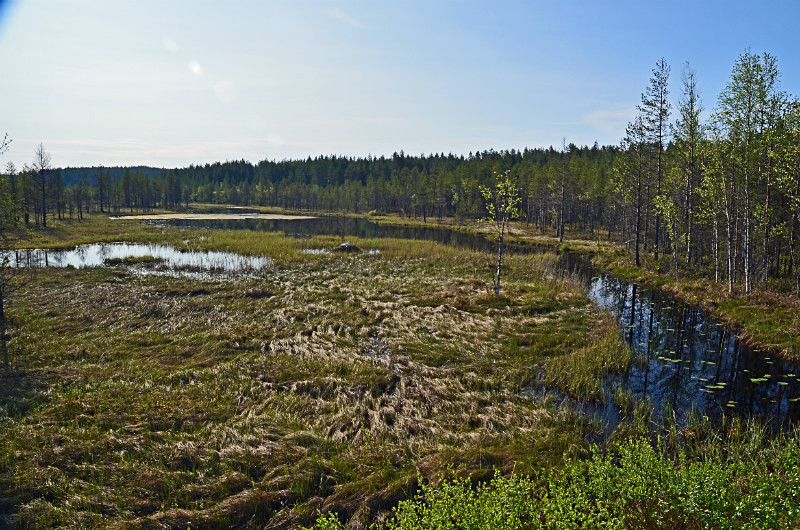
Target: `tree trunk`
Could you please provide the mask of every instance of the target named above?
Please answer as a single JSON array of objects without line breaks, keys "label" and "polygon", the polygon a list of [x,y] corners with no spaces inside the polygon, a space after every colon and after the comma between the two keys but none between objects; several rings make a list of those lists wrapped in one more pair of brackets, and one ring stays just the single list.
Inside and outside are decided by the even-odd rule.
[{"label": "tree trunk", "polygon": [[[657,174],[656,197],[660,197],[661,193],[662,175],[662,151],[663,149],[661,140],[659,140],[658,148],[657,167]],[[659,255],[660,222],[660,215],[656,209],[655,218],[654,254],[654,260],[658,263]]]},{"label": "tree trunk", "polygon": [[501,229],[499,238],[498,249],[498,258],[495,281],[494,290],[494,294],[496,298],[499,297],[500,284],[501,280],[502,261],[503,255],[503,249],[504,235],[506,224],[505,218],[503,218],[501,225]]},{"label": "tree trunk", "polygon": [[637,174],[637,198],[636,202],[635,243],[635,264],[638,268],[640,265],[640,243],[641,221],[642,200],[641,195],[641,162]]},{"label": "tree trunk", "polygon": [[42,224],[43,228],[46,228],[46,182],[44,170],[40,170],[41,184],[41,197],[42,219]]},{"label": "tree trunk", "polygon": [[3,365],[7,370],[9,367],[9,361],[7,341],[8,341],[7,328],[7,324],[4,307],[6,290],[6,279],[5,272],[0,264],[0,353],[3,359]]},{"label": "tree trunk", "polygon": [[750,201],[749,178],[748,170],[746,168],[744,173],[745,199],[744,226],[744,238],[743,259],[745,286],[745,292],[750,294],[751,290],[751,214]]},{"label": "tree trunk", "polygon": [[766,190],[764,220],[764,232],[763,255],[763,272],[764,276],[763,280],[765,287],[767,283],[769,275],[769,262],[770,254],[769,247],[771,232],[771,217],[770,213],[771,187],[771,170],[768,170],[766,176]]},{"label": "tree trunk", "polygon": [[719,223],[715,213],[714,222],[714,230],[713,249],[713,253],[715,272],[715,283],[719,283]]},{"label": "tree trunk", "polygon": [[679,278],[679,261],[678,257],[679,251],[677,235],[677,229],[673,229],[672,243],[673,255],[673,262],[675,275],[675,279],[678,280]]},{"label": "tree trunk", "polygon": [[732,225],[733,221],[730,200],[727,196],[726,198],[725,205],[727,240],[727,266],[728,288],[729,293],[733,292],[734,264],[734,241],[733,232],[734,228]]}]

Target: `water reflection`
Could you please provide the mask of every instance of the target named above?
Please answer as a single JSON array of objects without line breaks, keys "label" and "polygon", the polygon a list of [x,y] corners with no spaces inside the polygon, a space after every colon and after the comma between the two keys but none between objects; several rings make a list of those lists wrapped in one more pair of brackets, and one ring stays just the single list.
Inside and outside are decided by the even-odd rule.
[{"label": "water reflection", "polygon": [[229,252],[209,251],[180,251],[171,246],[150,244],[111,243],[82,245],[70,250],[53,250],[35,249],[4,252],[3,256],[8,258],[8,267],[72,267],[76,268],[97,267],[120,262],[135,265],[136,258],[147,258],[146,267],[140,262],[136,270],[143,273],[151,273],[173,271],[238,274],[245,273],[257,273],[272,265],[272,259],[262,256],[245,256]]},{"label": "water reflection", "polygon": [[[291,237],[306,238],[320,235],[339,236],[343,241],[349,237],[365,239],[376,238],[390,238],[432,241],[452,246],[477,250],[492,250],[496,245],[481,235],[444,228],[432,227],[413,227],[389,225],[381,225],[368,219],[339,216],[326,216],[307,219],[212,219],[207,220],[175,219],[152,221],[152,225],[234,230],[248,230],[270,232],[282,232]],[[524,248],[514,249],[523,253]]]},{"label": "water reflection", "polygon": [[617,318],[636,360],[627,372],[611,378],[607,383],[608,398],[620,384],[637,397],[648,397],[657,413],[674,413],[680,422],[685,422],[691,412],[710,417],[732,412],[771,419],[777,423],[794,422],[800,417],[800,382],[795,364],[780,359],[768,357],[742,344],[734,332],[722,323],[706,317],[700,308],[682,303],[659,291],[645,288],[607,274],[600,274],[587,281],[588,294],[601,308],[610,310]]}]

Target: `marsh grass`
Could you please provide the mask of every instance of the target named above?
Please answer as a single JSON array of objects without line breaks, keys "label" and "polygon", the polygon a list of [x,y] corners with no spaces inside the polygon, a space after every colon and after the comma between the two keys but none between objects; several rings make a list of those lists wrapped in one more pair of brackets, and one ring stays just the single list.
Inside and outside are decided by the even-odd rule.
[{"label": "marsh grass", "polygon": [[503,295],[499,300],[486,293],[493,257],[426,242],[383,240],[353,240],[362,249],[379,249],[380,254],[303,254],[303,248],[329,248],[340,241],[324,237],[298,240],[275,234],[242,231],[164,230],[153,234],[148,227],[145,236],[186,249],[221,250],[272,257],[274,265],[260,277],[200,279],[134,275],[123,269],[40,269],[16,291],[11,308],[16,327],[11,345],[13,365],[0,399],[0,510],[4,522],[24,526],[253,526],[292,527],[313,522],[317,510],[335,510],[354,524],[370,521],[413,494],[420,478],[427,479],[450,467],[459,475],[488,481],[495,469],[531,473],[560,463],[562,454],[586,452],[584,420],[526,398],[520,389],[535,383],[544,362],[587,346],[603,321],[577,286],[553,277],[553,256],[511,256]]},{"label": "marsh grass", "polygon": [[[632,358],[630,350],[622,337],[615,319],[608,313],[601,315],[589,343],[561,356],[550,359],[546,365],[545,382],[549,385],[554,385],[576,398],[605,403],[604,379],[610,374],[623,372],[629,368]],[[627,408],[627,404],[623,401],[617,404]]]},{"label": "marsh grass", "polygon": [[104,265],[108,266],[121,265],[129,265],[150,266],[165,262],[165,259],[147,255],[149,256],[144,256],[120,258],[108,258],[103,261]]}]

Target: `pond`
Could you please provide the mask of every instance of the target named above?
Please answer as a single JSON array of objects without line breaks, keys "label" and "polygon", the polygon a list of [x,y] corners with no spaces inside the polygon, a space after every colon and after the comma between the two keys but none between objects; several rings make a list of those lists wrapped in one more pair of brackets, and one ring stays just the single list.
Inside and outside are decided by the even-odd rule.
[{"label": "pond", "polygon": [[4,256],[8,257],[10,267],[72,267],[76,268],[97,267],[121,263],[129,264],[138,272],[143,274],[180,272],[192,274],[255,274],[271,266],[272,262],[271,258],[260,256],[245,256],[229,252],[211,251],[180,251],[171,246],[151,244],[99,243],[79,246],[70,250],[52,250],[36,249],[5,252]]}]

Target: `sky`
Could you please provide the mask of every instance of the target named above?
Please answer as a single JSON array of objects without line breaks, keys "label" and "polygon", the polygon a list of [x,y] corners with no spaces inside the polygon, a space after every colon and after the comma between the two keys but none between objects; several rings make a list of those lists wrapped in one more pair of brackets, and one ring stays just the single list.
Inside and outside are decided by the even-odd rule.
[{"label": "sky", "polygon": [[5,132],[13,140],[0,162],[30,163],[40,142],[51,155],[53,167],[143,165],[174,168],[227,160],[280,160],[332,155],[353,156],[436,153],[466,154],[478,151],[560,146],[563,138],[578,145],[617,145],[634,115],[657,60],[663,56],[671,66],[670,97],[675,104],[681,93],[681,73],[687,60],[695,73],[705,109],[712,110],[738,56],[746,50],[777,56],[783,91],[800,96],[800,0],[651,1],[573,0],[251,0],[0,0],[0,139]]}]

